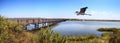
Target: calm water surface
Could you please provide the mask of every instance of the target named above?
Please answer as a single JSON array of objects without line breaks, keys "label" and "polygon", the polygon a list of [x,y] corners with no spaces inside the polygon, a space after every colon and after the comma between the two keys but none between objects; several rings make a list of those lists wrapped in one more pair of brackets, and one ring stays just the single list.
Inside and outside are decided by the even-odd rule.
[{"label": "calm water surface", "polygon": [[52,29],[53,30],[59,32],[61,33],[59,34],[68,35],[80,35],[93,34],[99,36],[103,33],[96,30],[99,28],[120,28],[120,22],[109,22],[95,21],[67,21],[65,22],[59,23],[57,26]]},{"label": "calm water surface", "polygon": [[[80,35],[93,34],[99,36],[103,33],[96,30],[99,28],[120,28],[120,22],[110,22],[96,21],[67,21],[59,23],[58,24],[58,25],[51,29],[58,32],[63,35]],[[28,26],[28,27],[30,31],[33,27],[34,29],[34,25],[30,24],[32,25]],[[43,25],[39,24],[41,28],[41,26]]]}]

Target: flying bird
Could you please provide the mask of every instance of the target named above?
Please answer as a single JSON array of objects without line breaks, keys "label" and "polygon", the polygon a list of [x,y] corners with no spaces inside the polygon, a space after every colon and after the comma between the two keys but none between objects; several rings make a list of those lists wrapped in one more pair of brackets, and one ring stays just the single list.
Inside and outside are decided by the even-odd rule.
[{"label": "flying bird", "polygon": [[74,12],[78,15],[87,15],[91,16],[91,14],[86,14],[85,12],[88,7],[84,7],[80,9],[80,13],[79,11]]}]

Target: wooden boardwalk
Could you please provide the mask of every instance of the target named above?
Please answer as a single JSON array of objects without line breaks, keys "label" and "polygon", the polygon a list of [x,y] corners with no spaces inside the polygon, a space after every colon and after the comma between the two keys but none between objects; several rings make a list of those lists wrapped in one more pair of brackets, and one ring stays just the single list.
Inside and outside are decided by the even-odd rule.
[{"label": "wooden boardwalk", "polygon": [[107,21],[120,22],[120,20],[103,20],[91,19],[76,19],[64,18],[8,18],[8,20],[16,22],[20,24],[38,24],[51,23],[64,21],[68,20],[69,21]]},{"label": "wooden boardwalk", "polygon": [[38,24],[51,23],[64,21],[68,20],[69,21],[107,21],[120,22],[120,20],[103,20],[91,19],[76,19],[64,18],[8,18],[8,20],[16,22],[20,24],[20,25],[25,24]]},{"label": "wooden boardwalk", "polygon": [[16,22],[20,24],[25,24],[23,23],[28,24],[40,24],[47,23],[51,23],[64,21],[67,19],[60,19],[48,18],[8,18],[8,20]]},{"label": "wooden boardwalk", "polygon": [[51,23],[49,24],[53,23],[51,24],[56,23],[57,23],[68,20],[66,19],[64,19],[60,18],[62,19],[58,18],[6,18],[11,21],[16,22],[20,25],[27,26],[30,24],[36,25],[35,26],[35,28],[39,28],[39,24],[42,24],[44,26],[48,26],[45,24]]}]

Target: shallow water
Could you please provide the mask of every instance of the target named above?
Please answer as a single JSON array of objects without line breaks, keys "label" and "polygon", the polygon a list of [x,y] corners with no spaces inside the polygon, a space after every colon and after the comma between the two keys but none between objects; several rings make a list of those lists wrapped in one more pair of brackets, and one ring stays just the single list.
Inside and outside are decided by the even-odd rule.
[{"label": "shallow water", "polygon": [[[96,30],[99,28],[120,28],[120,22],[110,22],[96,21],[67,21],[59,23],[58,24],[58,25],[51,29],[58,32],[63,35],[80,35],[93,34],[99,36],[103,33]],[[30,26],[27,26],[28,30],[32,30],[30,29],[34,28],[34,25],[31,24]],[[43,24],[39,24],[39,27],[43,26],[41,25]]]},{"label": "shallow water", "polygon": [[72,35],[70,34],[75,35],[80,35],[93,34],[99,36],[103,33],[96,30],[99,28],[120,28],[120,22],[109,22],[95,21],[67,21],[65,22],[59,23],[58,26],[54,27],[52,30],[59,32],[61,33],[59,34],[68,35]]}]

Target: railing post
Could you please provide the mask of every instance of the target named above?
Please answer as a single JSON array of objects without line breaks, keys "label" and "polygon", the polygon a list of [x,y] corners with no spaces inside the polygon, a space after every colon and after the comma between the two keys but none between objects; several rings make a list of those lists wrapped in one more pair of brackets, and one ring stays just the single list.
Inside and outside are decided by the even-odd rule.
[{"label": "railing post", "polygon": [[19,19],[17,19],[17,23],[19,24]]},{"label": "railing post", "polygon": [[35,29],[38,29],[39,28],[39,24],[35,24]]},{"label": "railing post", "polygon": [[29,19],[26,19],[25,30],[27,30],[27,26],[29,25]]},{"label": "railing post", "polygon": [[37,29],[39,28],[39,24],[37,23],[35,23],[35,19],[33,19],[34,28]]}]

